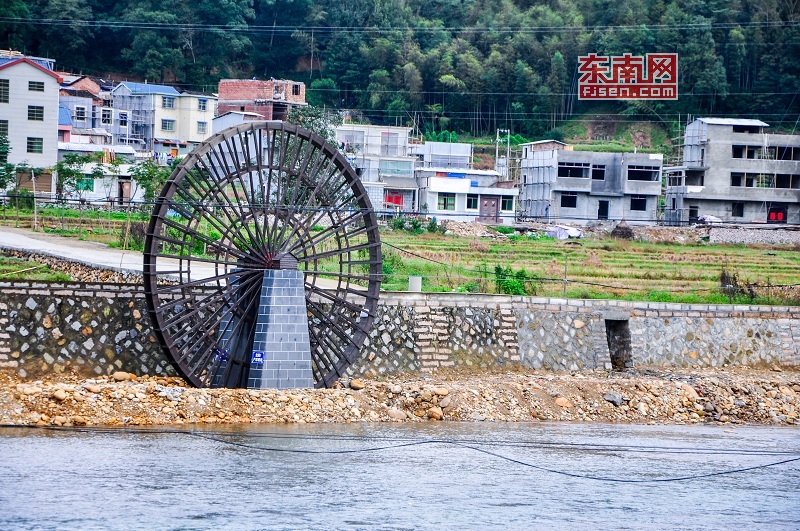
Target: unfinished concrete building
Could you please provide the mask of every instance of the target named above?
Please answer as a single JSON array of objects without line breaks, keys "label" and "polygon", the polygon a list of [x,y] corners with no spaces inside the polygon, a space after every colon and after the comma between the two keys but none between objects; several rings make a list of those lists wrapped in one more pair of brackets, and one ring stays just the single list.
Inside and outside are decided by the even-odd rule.
[{"label": "unfinished concrete building", "polygon": [[573,151],[571,146],[552,140],[521,144],[522,152],[520,186],[520,215],[521,219],[584,222],[595,220],[620,220],[646,222],[655,222],[661,190],[661,173],[663,158],[662,154],[628,153],[612,153],[581,151]]},{"label": "unfinished concrete building", "polygon": [[769,134],[766,130],[768,124],[754,119],[698,118],[688,125],[685,132],[682,165],[665,169],[666,185],[665,221],[672,224],[693,223],[703,216],[714,216],[729,222],[752,223],[800,223],[800,135]]},{"label": "unfinished concrete building", "polygon": [[266,80],[224,79],[219,81],[218,88],[218,116],[232,111],[262,114],[265,120],[276,120],[285,121],[292,107],[306,105],[304,83],[288,80],[278,80],[274,79]]}]

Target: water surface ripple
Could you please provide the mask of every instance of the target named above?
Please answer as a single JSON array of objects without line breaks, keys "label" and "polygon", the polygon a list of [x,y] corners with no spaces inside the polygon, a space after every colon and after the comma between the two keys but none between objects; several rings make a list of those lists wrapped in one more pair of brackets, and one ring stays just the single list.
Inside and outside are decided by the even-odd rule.
[{"label": "water surface ripple", "polygon": [[0,529],[530,529],[534,528],[607,529],[721,529],[744,528],[797,529],[800,525],[800,461],[735,473],[682,481],[633,483],[594,480],[589,478],[648,481],[716,473],[800,458],[800,435],[797,428],[551,424],[427,423],[419,424],[279,425],[224,428],[190,427],[198,436],[167,429],[66,431],[9,429],[0,432]]}]

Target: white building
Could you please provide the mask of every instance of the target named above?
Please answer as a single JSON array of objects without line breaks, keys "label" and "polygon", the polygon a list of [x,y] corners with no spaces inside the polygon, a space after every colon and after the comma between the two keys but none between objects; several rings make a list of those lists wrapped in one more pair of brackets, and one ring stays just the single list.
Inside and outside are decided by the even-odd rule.
[{"label": "white building", "polygon": [[513,224],[516,216],[516,200],[519,192],[512,181],[501,181],[499,172],[492,170],[476,170],[468,168],[429,168],[417,168],[417,178],[421,208],[431,215],[443,220],[448,220],[494,224]]},{"label": "white building", "polygon": [[59,90],[61,79],[53,70],[54,61],[49,59],[29,57],[13,52],[3,52],[0,56],[0,133],[8,137],[10,148],[8,162],[14,164],[24,163],[34,168],[50,168],[56,163],[57,151],[59,111]]},{"label": "white building", "polygon": [[473,157],[473,145],[465,143],[437,142],[426,141],[420,144],[410,144],[409,148],[410,154],[418,158],[417,167],[423,167],[450,168],[471,168]]},{"label": "white building", "polygon": [[415,211],[419,204],[416,197],[418,186],[414,176],[416,156],[409,156],[409,136],[412,128],[404,127],[351,124],[343,124],[335,129],[337,143],[359,174],[375,210],[390,211]]},{"label": "white building", "polygon": [[264,121],[265,117],[259,113],[243,111],[230,111],[218,116],[214,117],[212,121],[212,134],[216,134],[231,127],[239,125],[246,122],[257,121]]}]

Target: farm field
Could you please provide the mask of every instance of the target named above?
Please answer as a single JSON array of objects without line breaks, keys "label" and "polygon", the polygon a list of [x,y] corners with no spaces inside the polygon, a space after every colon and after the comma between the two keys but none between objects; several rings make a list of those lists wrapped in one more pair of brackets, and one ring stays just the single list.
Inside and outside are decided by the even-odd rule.
[{"label": "farm field", "polygon": [[[800,254],[794,246],[738,245],[712,245],[702,240],[702,233],[689,229],[660,229],[663,233],[676,235],[665,243],[616,239],[606,233],[589,231],[583,239],[560,241],[545,237],[538,233],[499,235],[495,238],[460,236],[427,231],[423,226],[412,232],[384,227],[381,232],[383,259],[382,290],[408,290],[409,276],[422,276],[422,291],[433,292],[447,291],[521,294],[552,297],[643,300],[665,302],[800,305]],[[126,225],[126,212],[78,211],[49,208],[39,210],[39,227],[44,232],[122,247],[121,233]],[[6,212],[0,218],[0,224],[31,228],[32,212]],[[135,213],[132,217],[132,230],[143,226],[146,215]],[[127,249],[141,250],[141,234],[127,242]],[[339,266],[331,260],[320,264],[322,270],[336,272]],[[25,268],[16,264],[1,271],[4,275]],[[34,268],[30,274],[40,278],[45,272]],[[687,231],[692,235],[685,238],[677,235]]]},{"label": "farm field", "polygon": [[[510,239],[467,238],[429,233],[413,234],[402,231],[382,232],[384,247],[384,289],[406,289],[408,275],[423,276],[423,291],[472,291],[497,292],[496,266],[511,270],[512,275],[524,269],[526,293],[530,295],[577,298],[604,298],[684,302],[797,304],[800,297],[800,254],[791,246],[731,246],[702,243],[655,243],[622,240],[596,235],[577,240],[558,241],[550,238],[514,236]],[[735,288],[720,290],[723,270],[727,273],[726,284]]]}]

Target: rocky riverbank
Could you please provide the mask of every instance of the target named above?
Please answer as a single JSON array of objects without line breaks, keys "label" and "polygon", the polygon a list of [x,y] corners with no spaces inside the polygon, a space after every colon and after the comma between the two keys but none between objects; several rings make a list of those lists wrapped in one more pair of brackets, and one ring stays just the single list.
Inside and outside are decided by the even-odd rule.
[{"label": "rocky riverbank", "polygon": [[570,374],[535,371],[472,374],[447,373],[425,376],[395,377],[382,381],[352,379],[332,389],[294,390],[195,389],[187,387],[179,378],[141,377],[119,372],[110,377],[87,379],[61,375],[39,381],[23,381],[12,375],[0,373],[0,424],[125,426],[200,423],[272,423],[470,421],[494,421],[513,422],[546,421],[665,423],[797,424],[800,407],[800,373],[793,371],[765,371],[740,368],[672,371],[644,370],[621,372],[596,371]]}]

